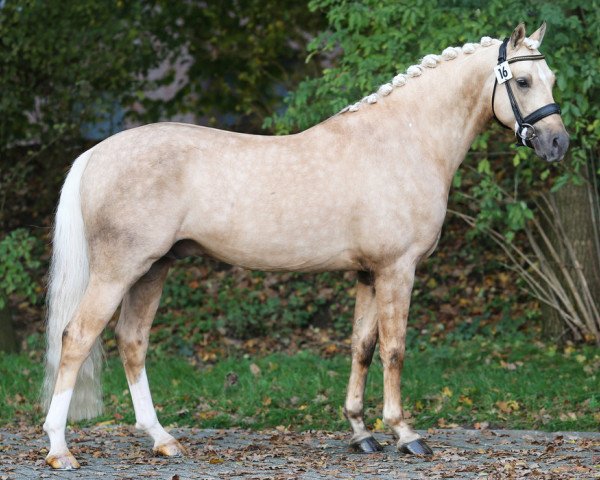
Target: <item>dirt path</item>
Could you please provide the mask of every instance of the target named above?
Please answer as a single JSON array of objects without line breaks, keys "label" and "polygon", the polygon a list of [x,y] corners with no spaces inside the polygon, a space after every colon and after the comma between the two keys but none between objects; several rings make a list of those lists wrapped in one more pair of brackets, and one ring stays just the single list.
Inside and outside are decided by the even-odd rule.
[{"label": "dirt path", "polygon": [[165,459],[153,457],[150,452],[152,442],[130,427],[119,426],[72,430],[68,436],[72,450],[83,466],[79,471],[55,472],[44,466],[46,439],[39,427],[26,430],[0,429],[0,480],[17,479],[125,479],[152,478],[172,480],[203,479],[318,479],[326,478],[405,479],[452,479],[473,478],[506,479],[532,478],[541,479],[600,478],[600,433],[584,432],[549,433],[528,431],[454,430],[437,430],[425,433],[436,454],[430,459],[403,456],[396,452],[390,435],[375,434],[385,446],[384,452],[368,456],[351,453],[347,447],[348,434],[344,433],[310,432],[297,433],[270,431],[175,429],[174,433],[191,452],[187,458]]}]

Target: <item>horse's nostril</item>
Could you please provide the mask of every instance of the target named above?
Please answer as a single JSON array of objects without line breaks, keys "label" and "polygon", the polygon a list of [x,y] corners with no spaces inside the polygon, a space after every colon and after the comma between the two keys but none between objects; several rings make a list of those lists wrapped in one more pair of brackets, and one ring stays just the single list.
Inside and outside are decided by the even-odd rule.
[{"label": "horse's nostril", "polygon": [[563,158],[568,148],[569,144],[569,138],[567,134],[557,133],[546,138],[551,139],[550,146],[546,145],[547,152],[549,161],[555,161],[559,160]]},{"label": "horse's nostril", "polygon": [[559,147],[559,138],[560,137],[556,136],[553,138],[552,145],[553,149],[558,149]]}]

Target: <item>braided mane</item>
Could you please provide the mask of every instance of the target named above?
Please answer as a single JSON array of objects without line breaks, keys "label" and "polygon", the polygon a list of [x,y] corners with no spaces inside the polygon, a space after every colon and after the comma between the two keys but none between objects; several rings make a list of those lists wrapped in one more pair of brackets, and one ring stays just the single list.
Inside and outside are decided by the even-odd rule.
[{"label": "braided mane", "polygon": [[[449,47],[443,50],[442,55],[431,54],[427,55],[421,60],[420,64],[413,65],[407,68],[406,73],[401,73],[397,75],[388,83],[382,84],[376,92],[364,97],[359,101],[344,108],[338,113],[353,112],[358,111],[363,104],[374,104],[380,99],[392,93],[394,89],[404,86],[410,78],[415,78],[420,76],[428,69],[435,68],[443,61],[449,61],[455,59],[461,54],[471,54],[475,52],[477,47],[488,47],[494,44],[499,45],[501,41],[487,36],[483,36],[479,43],[466,43],[461,47]],[[525,46],[531,50],[536,50],[539,46],[539,42],[526,37],[524,41]]]}]

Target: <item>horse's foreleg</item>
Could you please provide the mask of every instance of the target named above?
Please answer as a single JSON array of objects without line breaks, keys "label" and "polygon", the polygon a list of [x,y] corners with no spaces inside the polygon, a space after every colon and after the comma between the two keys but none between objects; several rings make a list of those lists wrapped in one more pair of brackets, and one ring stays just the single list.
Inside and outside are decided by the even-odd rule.
[{"label": "horse's foreleg", "polygon": [[80,367],[88,356],[94,343],[112,316],[123,296],[126,287],[119,283],[112,283],[101,280],[97,277],[91,276],[88,286],[75,315],[64,331],[63,336],[60,364],[52,398],[46,419],[43,427],[50,440],[50,450],[45,461],[54,469],[66,469],[79,468],[79,464],[67,447],[65,436],[65,430],[69,406]]},{"label": "horse's foreleg", "polygon": [[183,454],[185,449],[170,435],[166,432],[158,420],[152,400],[145,368],[145,360],[151,326],[158,307],[163,286],[167,273],[172,261],[167,259],[161,259],[154,264],[149,271],[134,284],[124,298],[120,316],[116,329],[117,344],[123,363],[133,402],[136,419],[136,427],[148,433],[154,440],[154,452],[159,455],[172,456]]},{"label": "horse's foreleg", "polygon": [[344,414],[348,420],[353,430],[353,436],[351,440],[351,446],[355,449],[368,454],[382,449],[365,425],[363,408],[364,404],[364,393],[368,370],[371,363],[378,337],[376,312],[375,293],[371,275],[365,272],[360,272],[357,286],[356,303],[352,339],[352,364],[344,410]]},{"label": "horse's foreleg", "polygon": [[383,269],[376,274],[376,299],[378,315],[378,323],[380,347],[380,354],[384,371],[384,403],[383,414],[384,422],[390,427],[398,441],[397,445],[400,452],[427,455],[434,453],[413,429],[403,419],[401,400],[401,376],[405,353],[405,344],[408,313],[414,277],[415,266],[410,262],[399,262],[393,266]]}]

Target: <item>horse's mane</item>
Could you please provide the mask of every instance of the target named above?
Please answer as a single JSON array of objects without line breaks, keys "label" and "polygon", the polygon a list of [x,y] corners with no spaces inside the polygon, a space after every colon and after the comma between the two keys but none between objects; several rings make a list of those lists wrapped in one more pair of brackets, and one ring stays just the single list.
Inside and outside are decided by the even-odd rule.
[{"label": "horse's mane", "polygon": [[[366,96],[359,101],[345,107],[338,113],[355,112],[364,104],[375,104],[379,99],[389,95],[396,88],[404,86],[410,78],[420,77],[427,68],[434,68],[443,61],[449,61],[458,57],[460,53],[467,54],[473,54],[478,46],[487,47],[492,45],[501,43],[501,41],[487,36],[483,36],[479,43],[466,43],[461,47],[449,47],[443,50],[442,55],[430,54],[423,57],[419,64],[412,65],[403,73],[397,74],[391,81],[380,86],[376,92]],[[539,46],[539,42],[526,37],[524,43],[527,48],[531,50],[536,50]]]}]

